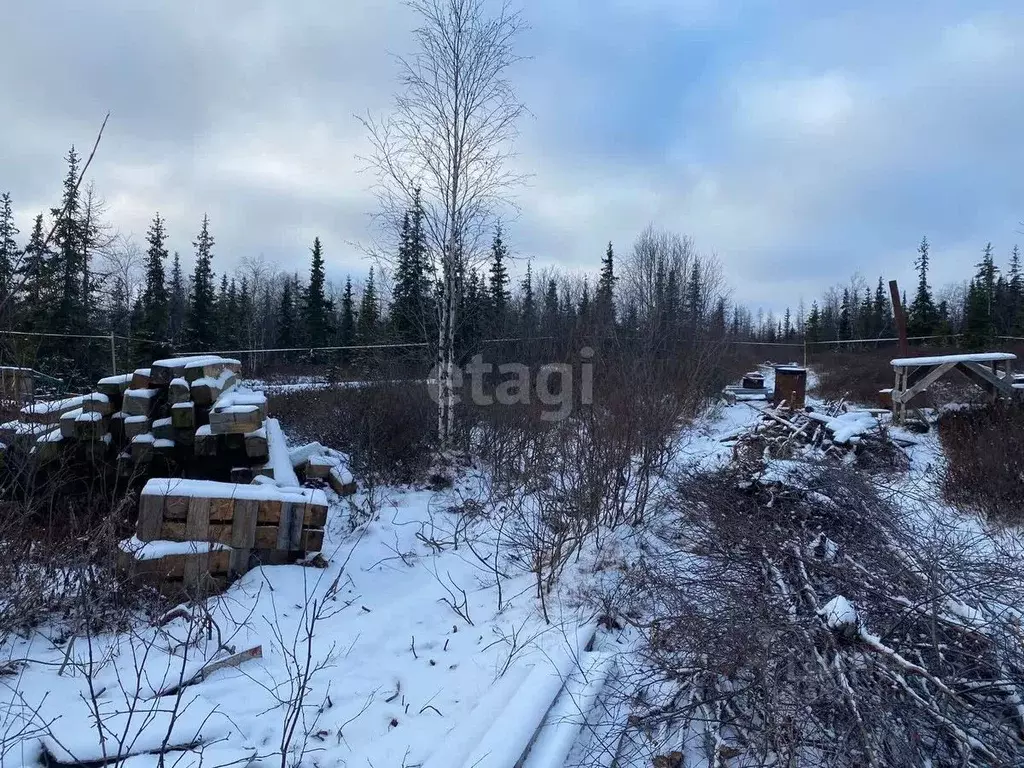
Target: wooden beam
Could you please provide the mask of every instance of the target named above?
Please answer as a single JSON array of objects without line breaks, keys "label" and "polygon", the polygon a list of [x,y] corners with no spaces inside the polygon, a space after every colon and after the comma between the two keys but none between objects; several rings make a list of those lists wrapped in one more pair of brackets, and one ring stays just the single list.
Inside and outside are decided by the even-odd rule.
[{"label": "wooden beam", "polygon": [[982,364],[964,361],[958,364],[959,370],[978,385],[994,394],[1001,393],[1010,397],[1013,393],[1012,380],[1000,378]]},{"label": "wooden beam", "polygon": [[907,403],[914,397],[924,391],[932,384],[941,378],[955,367],[957,363],[945,363],[938,366],[934,366],[924,375],[918,379],[916,383],[902,391],[898,391],[894,390],[893,395],[894,402]]}]

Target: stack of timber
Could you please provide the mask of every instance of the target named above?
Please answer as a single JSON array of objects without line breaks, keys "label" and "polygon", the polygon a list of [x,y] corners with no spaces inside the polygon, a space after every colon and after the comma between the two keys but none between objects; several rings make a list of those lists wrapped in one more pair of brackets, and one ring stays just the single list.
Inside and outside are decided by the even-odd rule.
[{"label": "stack of timber", "polygon": [[93,393],[23,407],[20,420],[0,425],[0,439],[33,467],[35,482],[47,482],[47,473],[62,482],[55,470],[74,466],[86,475],[104,470],[123,478],[125,486],[141,487],[136,535],[122,542],[122,566],[132,574],[172,592],[216,589],[256,565],[290,563],[321,551],[327,512],[327,489],[346,495],[356,491],[347,456],[316,443],[289,450],[280,422],[269,416],[266,394],[243,387],[238,383],[239,361],[211,355],[156,360],[150,367],[99,380]]},{"label": "stack of timber", "polygon": [[224,586],[231,578],[257,566],[290,563],[322,549],[328,506],[323,490],[296,487],[282,488],[272,484],[241,484],[212,481],[154,478],[147,482],[140,495],[139,514],[135,537],[121,542],[122,566],[136,577],[158,584],[164,591],[208,592]]}]

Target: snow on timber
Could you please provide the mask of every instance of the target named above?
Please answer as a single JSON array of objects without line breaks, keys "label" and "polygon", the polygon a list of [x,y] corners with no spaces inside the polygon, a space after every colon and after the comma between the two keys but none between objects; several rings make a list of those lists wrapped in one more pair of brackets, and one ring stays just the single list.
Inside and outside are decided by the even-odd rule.
[{"label": "snow on timber", "polygon": [[891,365],[898,367],[927,366],[964,362],[993,362],[1015,360],[1017,355],[1010,353],[993,352],[993,353],[962,354],[909,358],[900,358],[891,360]]}]

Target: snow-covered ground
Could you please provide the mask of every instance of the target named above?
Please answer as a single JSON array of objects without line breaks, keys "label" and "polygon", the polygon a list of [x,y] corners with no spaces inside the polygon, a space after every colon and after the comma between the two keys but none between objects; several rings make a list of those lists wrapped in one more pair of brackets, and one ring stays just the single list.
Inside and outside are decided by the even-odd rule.
[{"label": "snow-covered ground", "polygon": [[[411,766],[513,766],[543,720],[544,724],[525,764],[537,768],[583,764],[610,765],[606,742],[628,713],[601,699],[636,636],[597,629],[597,609],[582,596],[629,562],[632,533],[625,529],[583,552],[547,605],[550,624],[544,621],[533,578],[511,558],[487,554],[497,550],[486,525],[476,532],[451,505],[478,490],[480,479],[470,476],[443,492],[391,488],[342,500],[332,495],[324,553],[328,566],[276,566],[253,570],[210,604],[209,620],[199,630],[186,611],[161,626],[141,625],[120,634],[68,640],[49,636],[45,627],[5,649],[3,659],[24,661],[0,679],[0,732],[3,766],[37,765],[43,750],[63,762],[104,760],[119,753],[135,755],[125,765],[157,765],[156,750],[168,751],[163,764],[176,766],[249,764],[286,765]],[[676,463],[714,467],[728,462],[732,449],[722,438],[748,428],[761,417],[755,403],[719,406],[687,432]],[[934,435],[912,437],[910,473],[893,481],[891,490],[925,509],[934,500],[932,476],[942,454]],[[223,667],[182,688],[207,663],[250,651],[243,662]],[[351,530],[352,510],[376,512],[370,522]],[[579,711],[601,710],[597,730],[587,727]]]}]

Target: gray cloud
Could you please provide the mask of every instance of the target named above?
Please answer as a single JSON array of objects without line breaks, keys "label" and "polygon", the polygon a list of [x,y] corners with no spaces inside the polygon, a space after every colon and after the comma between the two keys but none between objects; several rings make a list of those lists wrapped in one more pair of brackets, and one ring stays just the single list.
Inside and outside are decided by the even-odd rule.
[{"label": "gray cloud", "polygon": [[[1011,0],[964,7],[956,3],[867,5],[857,10],[808,14],[795,3],[742,3],[690,0],[686,3],[568,0],[525,7],[532,28],[522,39],[526,60],[516,73],[533,118],[524,122],[517,163],[534,177],[518,196],[521,215],[508,227],[509,242],[520,256],[577,269],[594,269],[609,238],[622,251],[649,221],[692,234],[701,248],[718,253],[740,300],[777,309],[860,270],[872,281],[879,272],[908,281],[915,244],[926,232],[935,243],[936,283],[962,276],[988,238],[1008,251],[1024,209],[1018,128],[1024,115],[1024,53],[1017,44],[1024,26]],[[263,254],[288,270],[305,268],[307,244],[316,233],[324,239],[332,275],[368,268],[356,246],[373,238],[371,181],[355,158],[368,148],[355,114],[388,109],[394,85],[394,54],[408,50],[411,21],[401,3],[369,0],[139,5],[122,0],[96,0],[88,4],[52,1],[14,5],[0,63],[7,75],[0,82],[0,188],[13,192],[22,223],[56,201],[63,170],[60,156],[70,143],[87,146],[107,108],[113,115],[92,174],[117,227],[141,235],[156,209],[168,219],[173,247],[187,255],[204,211],[211,215],[221,270],[245,256]]]}]

